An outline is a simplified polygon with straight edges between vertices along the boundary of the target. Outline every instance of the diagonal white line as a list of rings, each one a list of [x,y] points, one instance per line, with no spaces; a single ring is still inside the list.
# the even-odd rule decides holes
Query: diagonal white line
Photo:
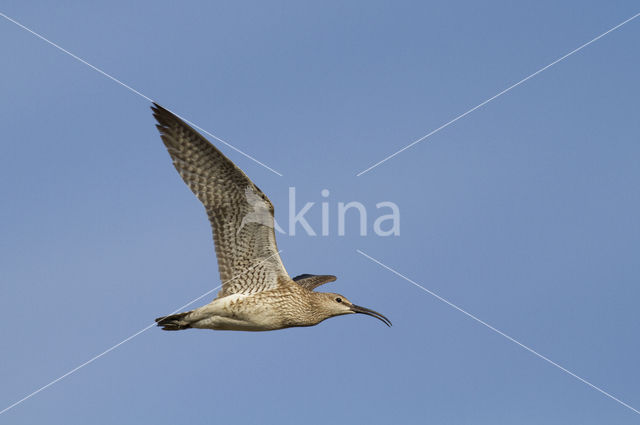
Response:
[[[640,411],[586,380],[529,347],[470,313],[461,308],[444,298],[424,287],[411,279],[360,250],[356,249],[358,253],[398,276],[450,306],[505,338],[523,348],[538,357],[594,389],[636,413],[640,415]]]
[[[68,376],[98,359],[113,350],[144,332],[154,326],[155,322],[144,328],[99,354],[90,359],[45,385],[19,400],[0,411],[0,415],[15,407],[25,401],[51,386]]]
[[[41,35],[1,12],[0,11],[0,16],[11,22],[54,47],[111,80],[124,87],[130,91],[150,102],[154,102],[152,99],[116,78],[93,65]],[[224,140],[175,113],[171,111],[175,115],[179,117],[184,121],[193,127],[205,133],[209,136],[222,143],[244,156],[262,166],[272,172],[282,177],[283,175],[279,172],[239,149]]]
[[[627,23],[640,16],[640,12],[631,17],[608,30],[547,65],[526,77],[472,108],[430,132],[390,155],[355,175],[358,177],[364,174],[406,150],[410,148],[438,132],[485,105],[539,74],[549,68],[574,54]]]
[[[69,371],[33,392],[12,404],[0,411],[0,415],[15,407],[63,379],[79,370],[131,340],[156,325],[156,323],[154,322],[104,351]],[[273,254],[241,273],[224,282],[216,287],[208,291],[168,314],[171,315],[180,312],[190,305],[215,291],[226,283],[230,282],[243,275],[254,268],[265,262],[276,255],[278,255],[283,251],[278,251],[277,253]]]

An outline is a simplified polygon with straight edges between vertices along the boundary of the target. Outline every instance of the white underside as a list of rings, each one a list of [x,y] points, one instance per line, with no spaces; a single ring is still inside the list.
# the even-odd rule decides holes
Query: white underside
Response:
[[[207,305],[194,310],[188,319],[192,328],[223,330],[256,331],[264,331],[278,329],[282,327],[275,313],[265,308],[252,309],[248,310],[242,307],[242,300],[252,296],[241,294],[233,294],[223,298],[217,299]]]

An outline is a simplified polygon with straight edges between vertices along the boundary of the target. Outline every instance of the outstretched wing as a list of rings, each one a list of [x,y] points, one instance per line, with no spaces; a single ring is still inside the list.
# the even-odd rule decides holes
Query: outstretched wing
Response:
[[[326,283],[336,281],[336,276],[330,275],[319,275],[307,274],[303,274],[292,278],[300,286],[312,291],[317,287]]]
[[[206,139],[179,118],[169,111],[154,103],[152,110],[158,123],[157,128],[178,172],[186,184],[204,205],[212,227],[220,277],[223,285],[218,297],[236,293],[249,294],[275,288],[281,282],[290,280],[278,252],[274,231],[273,206],[268,198],[241,170]]]

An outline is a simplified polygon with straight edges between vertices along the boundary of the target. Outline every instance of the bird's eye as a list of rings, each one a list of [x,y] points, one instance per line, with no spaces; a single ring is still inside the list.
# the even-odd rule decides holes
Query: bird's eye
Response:
[[[337,299],[336,297],[336,302],[341,303],[342,301],[342,300],[339,296]]]

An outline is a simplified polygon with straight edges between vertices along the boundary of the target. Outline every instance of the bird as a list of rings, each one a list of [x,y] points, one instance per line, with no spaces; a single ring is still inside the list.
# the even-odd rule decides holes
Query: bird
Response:
[[[391,327],[389,319],[380,313],[354,304],[341,294],[316,292],[317,287],[336,280],[336,276],[304,274],[291,278],[284,267],[277,247],[274,229],[274,207],[270,200],[249,178],[245,173],[204,137],[172,112],[154,102],[151,108],[162,140],[179,175],[204,206],[211,224],[220,278],[222,282],[221,289],[214,300],[208,304],[193,310],[156,318],[156,325],[167,331],[176,331],[190,328],[241,331],[268,331],[296,327],[314,326],[331,317],[357,313],[374,317]]]

